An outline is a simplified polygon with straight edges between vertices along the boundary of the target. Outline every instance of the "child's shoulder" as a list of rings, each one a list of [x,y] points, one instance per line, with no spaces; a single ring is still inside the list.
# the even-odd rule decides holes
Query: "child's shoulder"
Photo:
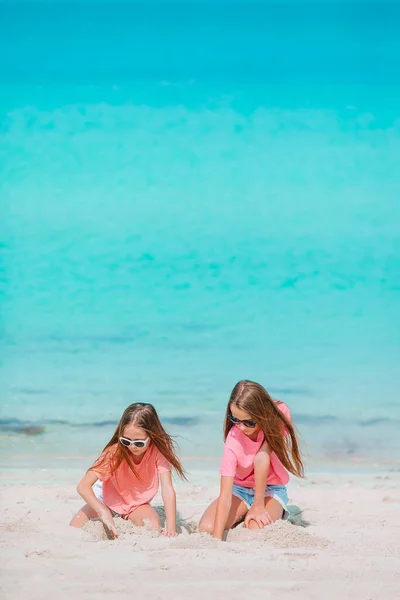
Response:
[[[94,463],[91,469],[98,474],[100,479],[104,481],[109,478],[112,473],[115,469],[115,466],[117,458],[117,444],[113,444],[113,445],[106,447],[101,454]]]
[[[225,441],[225,447],[236,448],[234,447],[242,446],[242,439],[241,439],[243,436],[240,431],[237,427],[232,427],[228,433],[228,434]]]
[[[278,408],[284,416],[290,419],[291,415],[290,409],[287,404],[279,400],[275,400],[275,404],[276,404]]]
[[[118,445],[114,444],[107,447],[103,450],[101,454],[95,462],[95,467],[100,465],[106,468],[110,468],[116,457],[117,453]]]
[[[166,456],[153,444],[149,450],[150,460],[152,464],[156,467],[159,472],[169,471],[173,470],[171,464]]]
[[[105,458],[110,458],[114,457],[116,453],[118,448],[118,444],[116,443],[105,448],[102,453],[101,456]]]

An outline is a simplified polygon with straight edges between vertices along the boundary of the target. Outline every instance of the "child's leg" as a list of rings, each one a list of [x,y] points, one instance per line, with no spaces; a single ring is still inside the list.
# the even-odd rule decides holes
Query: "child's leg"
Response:
[[[134,524],[138,526],[142,526],[146,525],[151,529],[156,531],[161,532],[161,524],[159,516],[155,510],[149,504],[145,504],[138,507],[133,512],[129,514],[129,520]]]
[[[282,506],[279,501],[274,498],[270,497],[265,497],[265,507],[269,514],[271,518],[272,522],[274,522],[282,518],[284,510]],[[258,524],[255,520],[251,519],[248,524],[248,529],[253,530],[261,529]]]
[[[231,508],[227,520],[226,529],[230,529],[236,524],[243,520],[248,510],[246,504],[239,498],[233,494]],[[213,533],[218,499],[217,499],[207,508],[200,520],[199,527],[200,532]]]
[[[78,528],[81,528],[89,519],[98,518],[98,513],[92,509],[89,505],[85,504],[74,516],[70,522],[70,526]]]

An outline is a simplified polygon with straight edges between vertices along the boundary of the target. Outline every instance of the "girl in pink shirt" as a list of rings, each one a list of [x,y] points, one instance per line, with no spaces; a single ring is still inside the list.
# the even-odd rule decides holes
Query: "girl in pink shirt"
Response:
[[[176,494],[172,483],[171,472],[173,467],[181,478],[185,478],[185,474],[175,450],[173,441],[163,427],[155,409],[151,404],[136,403],[129,406],[124,412],[112,438],[105,447],[101,455],[79,483],[77,487],[78,492],[87,503],[73,518],[69,525],[80,528],[91,518],[101,518],[109,537],[113,539],[117,537],[113,516],[118,515],[125,519],[129,519],[136,525],[143,525],[146,520],[151,528],[161,532],[161,526],[158,514],[149,504],[157,493],[160,479],[166,518],[166,525],[163,534],[169,536],[176,536]]]
[[[224,428],[225,445],[220,469],[221,481],[219,498],[210,505],[202,516],[199,527],[201,531],[209,533],[221,540],[225,529],[229,529],[244,519],[244,525],[250,529],[259,529],[285,516],[288,499],[286,485],[289,479],[289,472],[299,477],[304,477],[304,470],[294,428],[291,422],[289,407],[282,402],[274,401],[266,390],[260,384],[246,380],[237,383],[232,392],[227,407]]]

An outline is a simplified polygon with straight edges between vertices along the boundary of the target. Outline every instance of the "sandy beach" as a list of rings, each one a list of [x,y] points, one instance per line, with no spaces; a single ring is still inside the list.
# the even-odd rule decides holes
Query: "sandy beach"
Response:
[[[23,485],[23,471],[10,471],[2,476],[0,533],[2,560],[2,595],[3,599],[59,600],[72,597],[92,599],[103,598],[191,599],[216,598],[223,599],[242,598],[249,594],[254,598],[305,599],[397,600],[400,596],[400,472],[397,468],[374,472],[322,473],[311,475],[304,481],[293,481],[289,489],[291,502],[301,507],[303,515],[297,517],[298,524],[279,522],[257,533],[251,533],[240,526],[229,533],[226,542],[217,542],[195,530],[204,506],[216,496],[218,483],[216,476],[205,474],[200,478],[192,474],[191,483],[177,485],[181,533],[176,539],[165,539],[116,518],[119,537],[115,542],[107,540],[101,523],[92,521],[82,530],[69,529],[68,522],[81,503],[75,489],[75,473],[66,470],[60,483],[54,484],[52,472],[30,470]]]
[[[0,600],[400,600],[400,235],[400,166],[400,0],[345,1],[113,0],[0,0],[0,114],[1,130],[0,227]],[[134,413],[115,431],[127,406],[152,403],[166,432],[179,444],[178,454],[189,481],[176,483],[179,535],[170,539],[116,518],[117,540],[108,540],[101,520],[93,520],[78,530],[68,525],[83,503],[75,487],[111,439],[126,456],[134,443],[144,495],[157,488],[153,469],[163,470],[162,457],[148,453],[148,461],[138,461],[156,440],[164,460],[170,444],[147,407],[148,420]],[[275,485],[286,483],[286,472],[301,474],[300,454],[304,458],[305,480],[291,479],[288,489],[292,517],[253,533],[240,524],[219,541],[197,529],[202,513],[219,494],[219,470],[253,486],[252,465],[258,453],[267,465],[271,449],[266,480]],[[113,480],[124,496],[133,475],[122,462]],[[224,418],[237,429],[225,445]],[[173,501],[169,476],[164,474],[164,497]],[[151,502],[164,520],[160,494]],[[266,386],[267,395],[253,382],[248,396],[244,379]],[[298,434],[299,453],[289,422],[289,413]],[[90,474],[80,491],[90,493]]]

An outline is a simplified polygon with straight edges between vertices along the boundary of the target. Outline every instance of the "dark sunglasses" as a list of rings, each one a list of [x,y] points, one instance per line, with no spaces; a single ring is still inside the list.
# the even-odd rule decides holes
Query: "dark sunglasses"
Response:
[[[242,420],[238,419],[233,416],[234,415],[229,414],[228,417],[228,418],[234,425],[242,424],[246,427],[250,428],[254,428],[258,425],[257,424],[255,421],[251,420],[246,420],[248,419]]]

